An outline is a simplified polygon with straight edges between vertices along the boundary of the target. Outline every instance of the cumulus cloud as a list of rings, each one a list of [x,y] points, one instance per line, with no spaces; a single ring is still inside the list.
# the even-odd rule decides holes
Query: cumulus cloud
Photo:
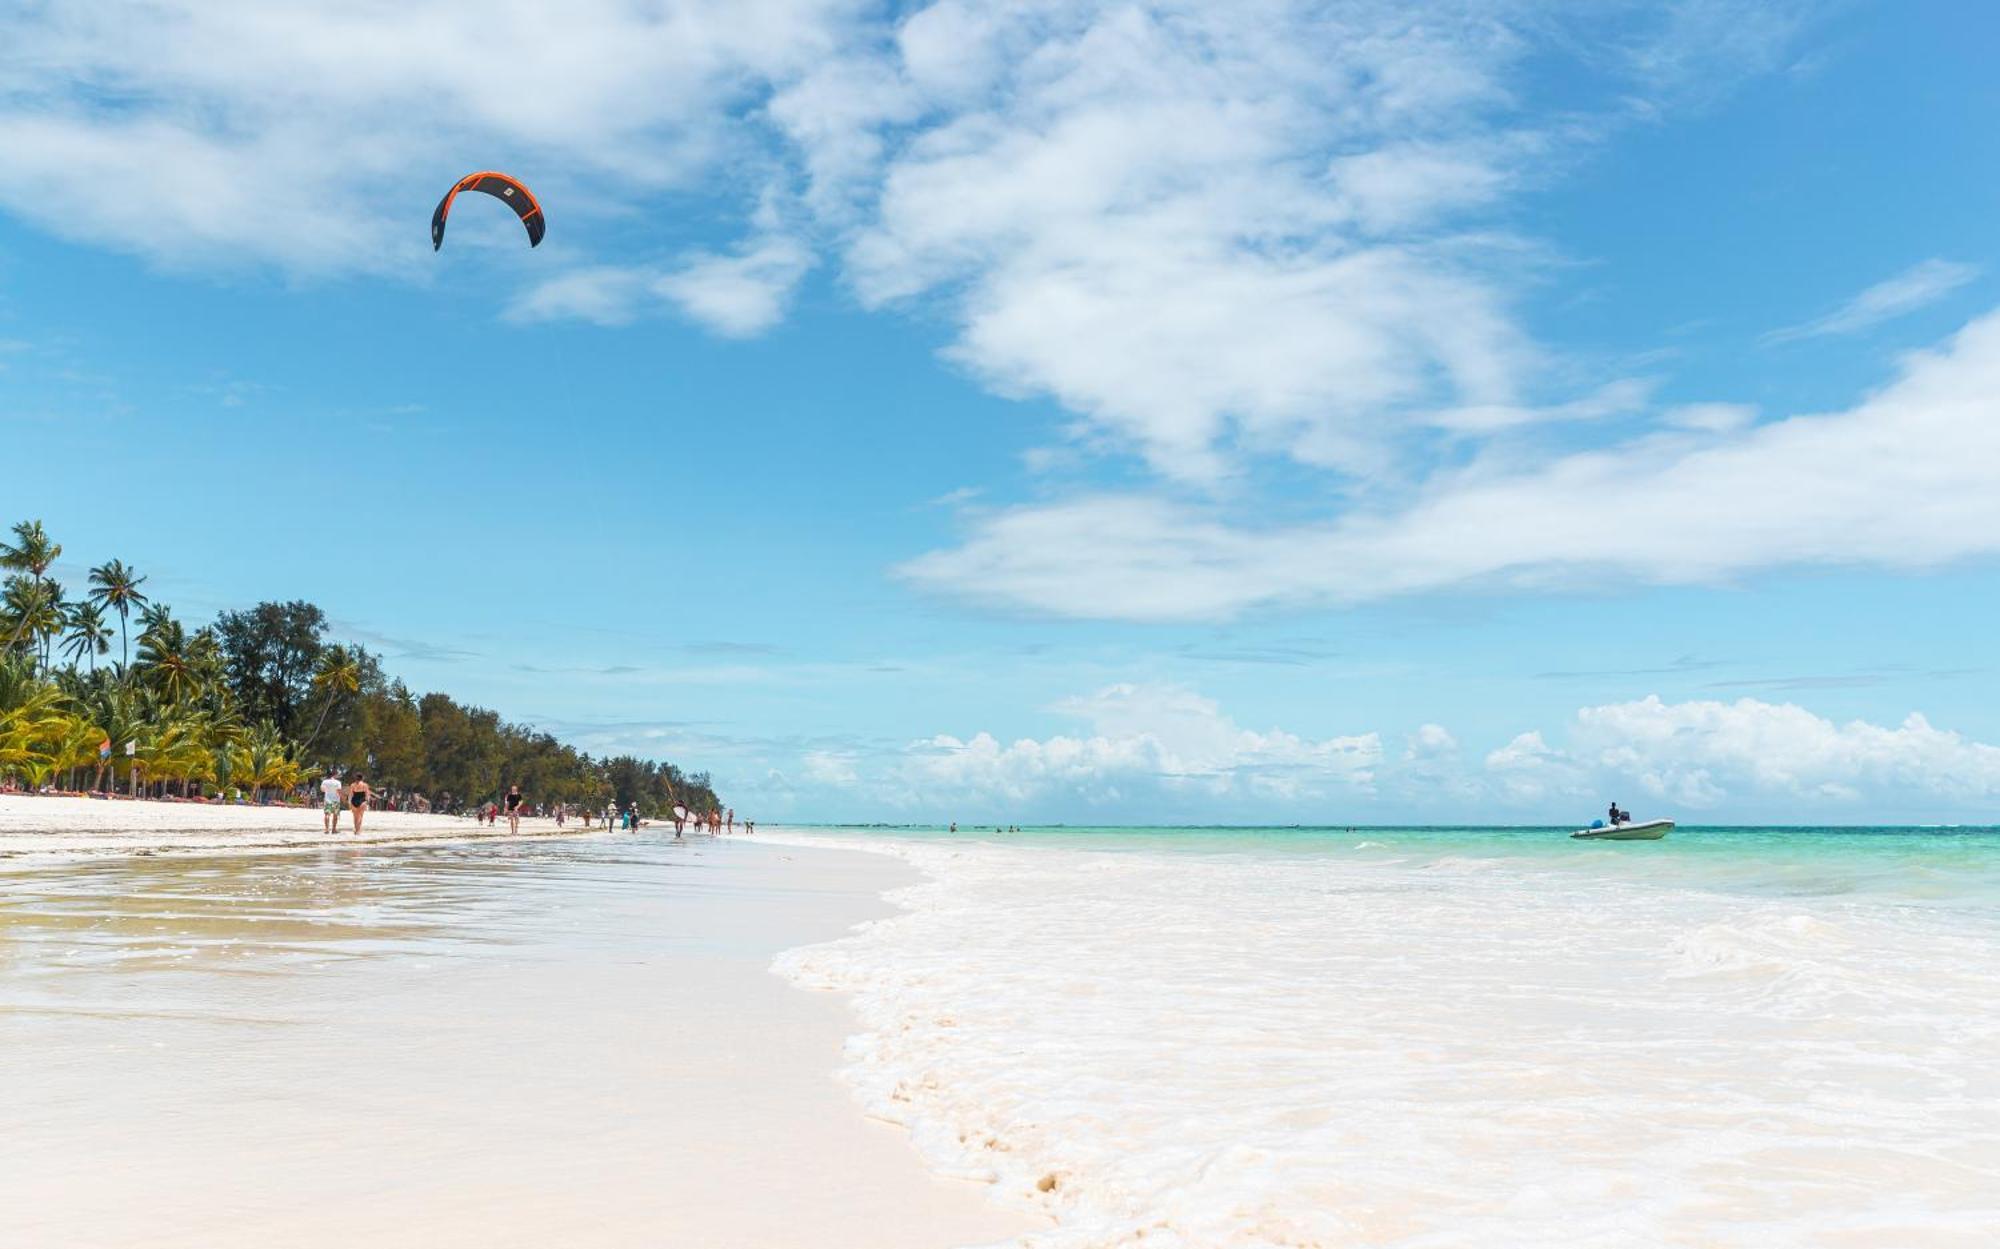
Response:
[[[1721,798],[1727,783],[1799,795],[1849,799],[1871,788],[1908,791],[1957,799],[1989,799],[2000,793],[2000,748],[1933,727],[1922,714],[1912,713],[1893,728],[1858,720],[1838,725],[1799,706],[1744,699],[1731,703],[1704,701],[1667,704],[1654,697],[1635,702],[1584,709],[1578,716],[1579,743],[1602,764],[1633,774],[1650,792],[1685,795],[1693,803]]]
[[[818,749],[806,752],[802,759],[803,776],[810,782],[842,788],[854,786],[860,778],[855,766],[856,758],[854,752]]]
[[[1485,760],[1486,771],[1502,796],[1519,804],[1538,804],[1549,798],[1588,795],[1587,775],[1571,756],[1550,746],[1539,731],[1527,731],[1517,735],[1505,745],[1489,753]]]
[[[1909,356],[1895,381],[1848,410],[1743,426],[1741,413],[1711,410],[1691,423],[1602,449],[1572,453],[1526,468],[1442,473],[1400,509],[1358,510],[1323,524],[1259,525],[1236,521],[1224,510],[1144,494],[1105,494],[976,514],[963,544],[909,561],[900,572],[915,583],[966,598],[1075,617],[1170,621],[1227,617],[1262,604],[1350,603],[1464,587],[1552,587],[1617,580],[1671,584],[1715,583],[1762,568],[1797,564],[1919,569],[2000,550],[2000,494],[1991,489],[1990,466],[2000,459],[1993,395],[2000,394],[2000,312],[1973,321],[1939,349]]]
[[[1280,728],[1248,729],[1214,700],[1183,686],[1122,682],[1058,702],[1050,709],[1077,722],[1076,730],[1006,741],[990,733],[937,734],[888,750],[812,746],[786,772],[804,785],[793,797],[810,814],[815,800],[876,813],[888,806],[923,815],[1004,811],[1068,819],[1114,809],[1124,818],[1351,821],[1358,819],[1579,819],[1612,798],[1683,818],[1853,819],[1881,813],[1977,813],[2000,797],[2000,748],[1937,725],[1914,711],[1894,724],[1833,720],[1797,704],[1756,699],[1665,701],[1657,697],[1582,707],[1556,726],[1527,728],[1493,749],[1471,752],[1446,726],[1428,722],[1400,734],[1400,748],[1390,750],[1378,730],[1317,737]]]
[[[1867,288],[1835,310],[1810,322],[1773,331],[1766,336],[1766,342],[1783,342],[1816,337],[1855,334],[1902,315],[1933,304],[1979,276],[1977,266],[1933,258],[1920,262],[1900,274]]]
[[[1756,700],[1665,702],[1653,695],[1637,701],[1579,709],[1564,748],[1551,747],[1538,732],[1524,733],[1486,757],[1486,770],[1506,796],[1525,803],[1602,793],[1613,782],[1631,783],[1656,800],[1695,810],[1713,808],[1732,800],[1772,796],[1839,808],[1862,800],[1985,803],[2000,795],[2000,748],[1933,726],[1922,714],[1912,713],[1892,728],[1858,719],[1842,725],[1797,705]]]
[[[1276,728],[1263,733],[1240,726],[1213,701],[1183,687],[1118,684],[1058,704],[1055,710],[1085,724],[1085,732],[1003,742],[983,731],[965,739],[943,734],[913,744],[897,765],[898,783],[909,794],[1025,803],[1061,797],[1088,805],[1110,804],[1166,791],[1202,798],[1230,797],[1284,801],[1330,792],[1368,793],[1383,752],[1378,735],[1371,733],[1313,740]]]

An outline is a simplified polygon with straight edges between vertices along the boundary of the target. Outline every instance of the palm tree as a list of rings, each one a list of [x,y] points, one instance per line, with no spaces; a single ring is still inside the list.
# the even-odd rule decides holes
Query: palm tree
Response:
[[[78,772],[98,761],[98,746],[104,731],[85,716],[70,714],[62,717],[60,726],[48,739],[48,753],[56,773],[64,778],[62,788],[77,790]]]
[[[144,633],[156,630],[172,622],[171,609],[162,603],[149,603],[141,607],[142,639]]]
[[[134,607],[144,607],[150,600],[137,588],[147,580],[116,558],[91,570],[88,577],[93,587],[88,598],[101,609],[108,608],[116,612],[121,620],[121,661],[129,666],[129,639],[127,630],[129,614]]]
[[[62,648],[73,667],[85,656],[89,657],[90,671],[95,672],[95,658],[108,652],[108,644],[111,633],[104,619],[102,607],[95,601],[87,600],[70,605],[67,615],[67,632]]]
[[[110,683],[93,687],[80,702],[83,713],[103,729],[103,740],[109,740],[113,755],[100,763],[97,785],[102,789],[107,780],[115,780],[115,760],[122,751],[123,743],[135,743],[147,735],[152,716],[144,693],[122,683]]]
[[[237,741],[227,752],[231,782],[249,785],[253,802],[261,802],[265,789],[284,791],[296,785],[303,778],[304,768],[290,755],[290,748],[274,725],[266,721],[240,735]]]
[[[47,674],[53,665],[56,638],[62,634],[68,623],[70,605],[67,601],[62,586],[52,579],[44,578],[41,582],[47,603],[38,614],[31,627],[38,644],[43,673]]]
[[[12,543],[0,542],[0,567],[29,574],[31,580],[39,585],[48,567],[61,555],[62,547],[50,540],[40,520],[18,522],[11,528],[16,538]],[[17,618],[7,644],[9,650],[18,642],[26,622]]]
[[[68,721],[62,710],[63,695],[56,687],[36,679],[26,663],[0,655],[0,773],[12,771],[24,775],[37,784],[46,777],[54,762],[51,739],[60,736]]]
[[[27,626],[27,621],[33,606],[38,603],[42,592],[38,582],[25,575],[16,574],[7,577],[0,591],[0,627],[7,631],[8,637],[4,646],[0,646],[0,657],[11,656]]]
[[[316,739],[332,706],[344,695],[351,695],[359,691],[361,672],[359,658],[348,647],[332,646],[323,651],[311,685],[326,696],[312,732],[300,743],[300,753],[304,753]]]
[[[43,662],[46,639],[61,629],[63,614],[59,599],[59,590],[54,583],[37,578],[16,575],[7,580],[4,593],[0,593],[0,607],[11,631],[6,650],[10,651],[25,638],[35,649],[38,666]]]
[[[201,657],[194,652],[183,626],[162,610],[157,621],[141,636],[139,669],[153,689],[171,704],[188,700],[199,687],[198,663]]]
[[[181,781],[183,797],[187,795],[193,781],[211,778],[214,767],[214,755],[207,742],[209,726],[205,717],[198,712],[169,710],[150,738],[140,744],[139,761],[145,770],[147,783],[160,782],[163,794],[168,781]]]

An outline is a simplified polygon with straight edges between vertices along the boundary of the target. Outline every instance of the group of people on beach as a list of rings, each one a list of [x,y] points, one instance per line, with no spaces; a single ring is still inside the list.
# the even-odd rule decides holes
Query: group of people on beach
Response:
[[[734,834],[737,822],[733,808],[721,809],[711,809],[705,812],[693,811],[677,805],[671,810],[677,838],[681,837],[686,829],[691,826],[695,832],[707,832],[713,835]],[[742,825],[745,835],[754,834],[754,822],[746,820]]]
[[[326,776],[319,784],[322,795],[324,833],[333,835],[339,831],[339,815],[344,808],[352,813],[353,834],[360,835],[364,816],[376,795],[358,770],[343,776],[339,768],[329,768]],[[512,785],[498,802],[490,801],[475,809],[475,818],[481,825],[496,825],[504,815],[511,834],[518,835],[522,816],[536,813],[517,783]],[[672,812],[676,838],[681,837],[688,826],[715,835],[735,832],[737,823],[733,808],[698,812],[676,805]],[[636,830],[646,824],[635,803],[620,807],[616,802],[605,805],[601,813],[606,829]],[[562,829],[569,814],[566,804],[559,803],[545,813]],[[581,812],[586,829],[592,825],[596,814],[586,808]],[[754,834],[754,822],[743,821],[743,833]]]

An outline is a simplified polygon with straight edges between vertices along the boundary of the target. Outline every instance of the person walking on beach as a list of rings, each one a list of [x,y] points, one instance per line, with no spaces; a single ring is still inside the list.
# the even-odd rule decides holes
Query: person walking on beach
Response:
[[[328,834],[337,833],[339,815],[343,794],[343,788],[338,768],[329,766],[328,774],[320,783],[323,800],[323,833]]]
[[[347,800],[353,816],[353,833],[358,836],[361,832],[363,818],[372,796],[372,789],[357,770],[349,787]]]
[[[521,793],[518,784],[511,785],[505,799],[505,808],[511,835],[519,835],[519,824],[524,797]]]
[[[726,812],[725,820],[727,832],[734,833],[735,819],[733,808],[729,808]]]

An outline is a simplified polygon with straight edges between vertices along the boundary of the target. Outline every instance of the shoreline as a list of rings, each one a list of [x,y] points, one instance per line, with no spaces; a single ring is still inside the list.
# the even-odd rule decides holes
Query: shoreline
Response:
[[[59,861],[74,857],[137,856],[245,852],[281,852],[350,846],[512,841],[611,836],[611,830],[573,822],[559,829],[548,817],[523,817],[520,833],[508,832],[505,823],[481,825],[469,817],[370,810],[360,836],[353,834],[351,813],[342,810],[337,832],[325,833],[319,808],[239,805],[57,795],[0,794],[0,861]]]
[[[530,848],[527,830],[493,848],[443,835],[435,848],[373,841],[362,855],[274,857],[238,846],[159,859],[128,853],[67,862],[40,856],[0,863],[0,1082],[23,1092],[14,1113],[36,1126],[33,1149],[0,1145],[0,1204],[29,1215],[14,1231],[40,1243],[183,1249],[511,1246],[916,1249],[1007,1242],[1048,1225],[982,1186],[929,1169],[905,1130],[871,1117],[837,1073],[860,1024],[851,995],[805,992],[770,972],[773,959],[895,914],[884,894],[917,879],[911,868],[852,851],[640,834],[623,842],[570,836]]]

